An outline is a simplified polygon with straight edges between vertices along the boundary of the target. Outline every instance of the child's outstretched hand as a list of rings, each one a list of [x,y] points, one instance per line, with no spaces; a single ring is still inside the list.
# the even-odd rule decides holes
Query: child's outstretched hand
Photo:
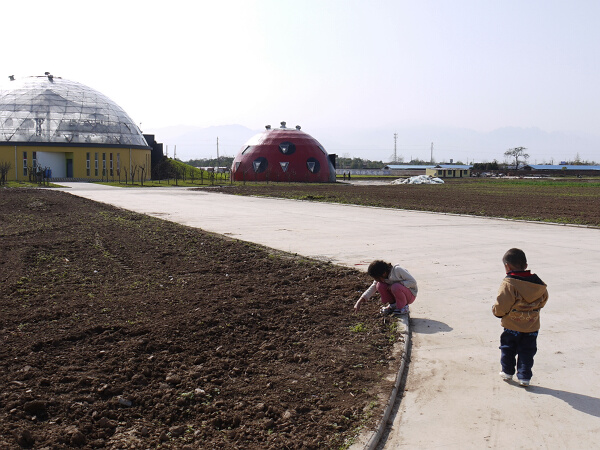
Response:
[[[355,304],[354,307],[354,312],[358,312],[360,308],[361,302],[362,304],[363,299],[361,296]]]

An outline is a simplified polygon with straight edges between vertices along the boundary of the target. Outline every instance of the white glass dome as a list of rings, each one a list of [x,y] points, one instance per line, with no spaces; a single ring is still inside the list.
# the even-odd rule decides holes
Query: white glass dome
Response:
[[[0,87],[0,143],[63,144],[87,145],[92,144],[131,147],[149,147],[138,127],[120,106],[99,92],[79,83],[52,76],[48,73],[44,76],[33,76],[14,81],[13,77]]]

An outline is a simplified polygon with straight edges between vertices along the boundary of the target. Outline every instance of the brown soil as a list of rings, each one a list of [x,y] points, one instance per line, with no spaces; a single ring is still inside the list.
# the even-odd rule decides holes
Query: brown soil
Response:
[[[600,226],[600,185],[597,180],[593,182],[581,181],[553,181],[541,180],[537,181],[463,179],[459,181],[450,181],[442,185],[360,185],[339,183],[331,184],[271,184],[229,186],[211,189],[231,194],[250,195],[262,195],[316,201],[336,202],[371,206],[484,216]]]
[[[351,314],[352,304],[369,282],[365,274],[328,264],[282,254],[252,244],[229,240],[198,230],[122,210],[49,189],[0,189],[0,448],[219,448],[262,449],[339,448],[363,426],[375,425],[393,383],[385,379],[396,372],[400,361],[391,357],[393,344],[399,340],[392,323],[377,317],[377,302],[371,302],[363,314]]]

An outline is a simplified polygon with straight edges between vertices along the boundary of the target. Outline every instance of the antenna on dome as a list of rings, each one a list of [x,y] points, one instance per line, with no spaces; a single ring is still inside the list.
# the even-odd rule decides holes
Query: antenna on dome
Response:
[[[10,81],[14,81],[15,79],[14,75],[10,75],[9,77]]]
[[[281,128],[286,128],[286,123],[287,122],[283,121],[281,123]]]
[[[266,125],[265,128],[267,130],[271,130],[271,125]]]
[[[301,128],[301,126],[300,125],[296,125],[295,129],[296,127],[296,130],[300,130]]]

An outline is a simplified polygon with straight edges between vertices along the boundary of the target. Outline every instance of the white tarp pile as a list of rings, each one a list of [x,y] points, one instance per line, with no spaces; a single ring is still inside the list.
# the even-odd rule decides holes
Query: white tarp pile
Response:
[[[444,181],[441,179],[436,177],[432,177],[428,175],[421,175],[403,179],[399,179],[395,180],[390,184],[444,184]]]

